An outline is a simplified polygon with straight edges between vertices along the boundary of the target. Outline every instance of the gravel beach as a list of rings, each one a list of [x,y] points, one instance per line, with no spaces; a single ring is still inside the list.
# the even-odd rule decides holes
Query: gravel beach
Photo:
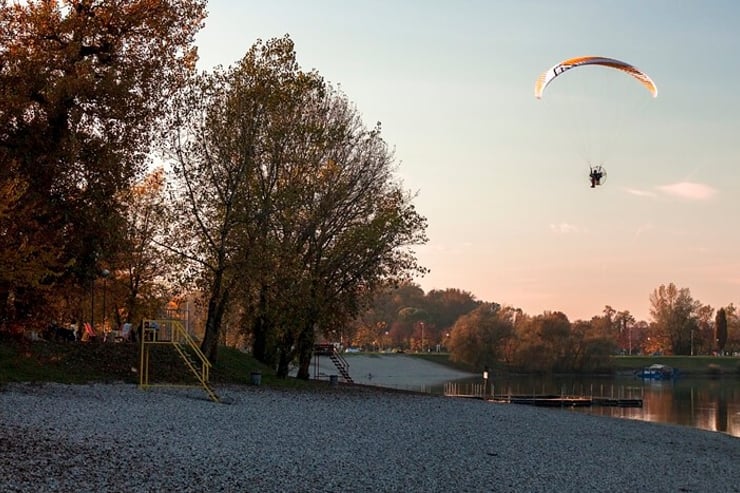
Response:
[[[218,388],[227,404],[212,404],[198,389],[156,389],[145,392],[126,384],[60,385],[11,384],[0,389],[0,492],[157,492],[161,491],[290,492],[495,492],[580,491],[645,492],[740,492],[740,439],[696,429],[609,418],[546,409],[375,389],[370,387],[342,385],[315,392],[273,390],[251,386]]]

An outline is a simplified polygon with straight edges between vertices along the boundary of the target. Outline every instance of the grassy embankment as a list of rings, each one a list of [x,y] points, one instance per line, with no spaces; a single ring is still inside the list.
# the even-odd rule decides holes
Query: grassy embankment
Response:
[[[11,382],[52,382],[65,383],[118,382],[139,384],[140,347],[136,343],[75,343],[33,342],[0,334],[0,384]],[[250,356],[232,348],[220,347],[218,360],[211,371],[211,381],[216,384],[245,384],[250,382],[252,372],[261,371],[263,385],[274,387],[309,387],[317,382],[307,382],[294,379],[277,379],[273,372]],[[152,347],[149,372],[151,384],[162,383],[184,385],[193,385],[197,383],[175,352],[168,346]]]
[[[682,375],[703,376],[730,375],[740,376],[740,357],[719,357],[703,355],[699,356],[618,356],[611,358],[615,372],[630,372],[654,364],[661,364],[678,369]]]
[[[616,373],[631,373],[644,367],[654,364],[661,364],[679,369],[680,373],[684,375],[701,376],[714,376],[719,375],[740,376],[740,357],[690,356],[615,356],[611,358],[611,366],[610,371]],[[467,367],[463,365],[456,365],[450,361],[447,353],[411,354],[416,357],[464,370],[476,372],[481,369]],[[507,370],[502,366],[497,366],[490,369],[495,372],[504,372]]]

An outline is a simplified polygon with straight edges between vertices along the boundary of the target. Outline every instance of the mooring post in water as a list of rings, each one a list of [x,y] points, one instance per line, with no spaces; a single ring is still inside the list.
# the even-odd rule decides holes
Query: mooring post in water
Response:
[[[486,400],[487,391],[488,375],[488,366],[485,366],[483,372],[483,399]]]

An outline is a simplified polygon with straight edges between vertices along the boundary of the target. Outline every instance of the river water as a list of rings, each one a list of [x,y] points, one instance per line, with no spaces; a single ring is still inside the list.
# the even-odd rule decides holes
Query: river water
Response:
[[[569,411],[654,422],[675,424],[724,433],[740,438],[740,377],[709,378],[681,378],[665,381],[644,380],[633,377],[600,378],[594,377],[526,377],[493,378],[488,382],[495,395],[537,395],[548,394],[593,397],[606,397],[624,399],[643,399],[643,407],[615,407],[597,406],[568,408]],[[481,377],[459,380],[462,385],[483,382]],[[443,386],[432,386],[427,391],[443,393]]]
[[[740,438],[740,377],[732,375],[714,379],[682,377],[667,381],[652,381],[639,379],[631,376],[617,377],[540,376],[490,377],[487,392],[499,395],[558,395],[631,399],[643,399],[643,406],[635,408],[606,407],[600,406],[567,408],[566,412],[578,412],[622,418],[681,425],[724,433]],[[350,355],[347,359],[350,365],[350,373],[356,383],[439,394],[443,394],[445,383],[455,382],[462,386],[482,385],[483,381],[482,375],[468,374],[416,358],[399,355]],[[327,358],[316,358],[314,372],[317,378],[338,372]]]

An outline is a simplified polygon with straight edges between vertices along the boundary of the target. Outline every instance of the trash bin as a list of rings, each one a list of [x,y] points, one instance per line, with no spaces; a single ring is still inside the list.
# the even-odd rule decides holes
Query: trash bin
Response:
[[[252,372],[251,375],[251,384],[253,385],[260,386],[261,384],[261,372]]]
[[[330,374],[329,379],[330,386],[336,386],[338,383],[338,376],[336,375],[331,375]]]

